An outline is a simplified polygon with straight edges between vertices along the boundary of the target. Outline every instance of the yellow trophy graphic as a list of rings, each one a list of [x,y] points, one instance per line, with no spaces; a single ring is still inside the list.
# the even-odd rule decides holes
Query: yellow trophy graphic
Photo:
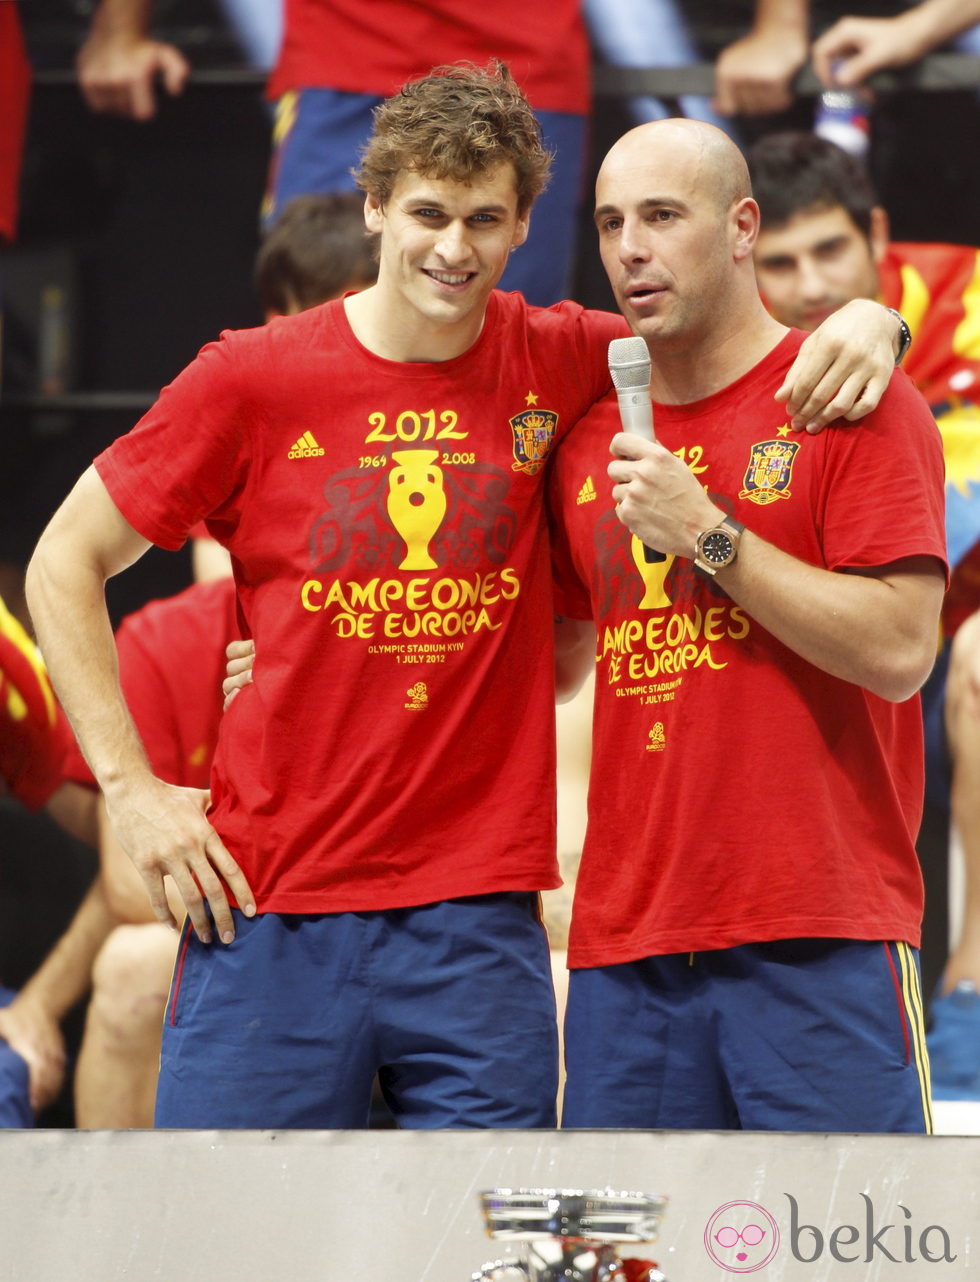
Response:
[[[405,570],[422,570],[438,568],[428,546],[438,530],[446,511],[447,502],[443,487],[443,473],[435,463],[440,454],[437,450],[394,451],[391,457],[394,464],[389,473],[389,492],[387,500],[387,512],[392,524],[406,544],[406,554],[398,568]]]
[[[665,608],[671,605],[671,600],[666,591],[665,580],[675,558],[674,554],[668,554],[664,560],[650,563],[645,560],[644,545],[636,535],[632,535],[630,541],[631,555],[644,584],[644,594],[639,604],[639,609],[650,610]]]

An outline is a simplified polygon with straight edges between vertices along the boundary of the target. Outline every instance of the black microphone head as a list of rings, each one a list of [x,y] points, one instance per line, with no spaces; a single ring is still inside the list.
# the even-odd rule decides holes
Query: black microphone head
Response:
[[[651,375],[651,361],[646,342],[642,337],[631,336],[611,340],[608,349],[608,365],[614,388],[618,391],[626,391],[649,386]]]

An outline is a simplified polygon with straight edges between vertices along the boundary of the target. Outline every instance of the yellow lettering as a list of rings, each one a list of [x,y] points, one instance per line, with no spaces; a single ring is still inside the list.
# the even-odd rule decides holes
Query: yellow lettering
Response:
[[[377,611],[376,591],[379,581],[376,577],[363,586],[352,580],[349,585],[350,597],[353,610],[366,609],[373,611]]]
[[[303,586],[301,590],[301,599],[303,607],[307,610],[312,612],[316,612],[322,609],[322,605],[311,603],[311,596],[315,593],[322,593],[322,584],[317,580],[309,580]]]
[[[731,638],[737,640],[742,639],[747,636],[750,630],[751,623],[748,617],[740,607],[734,606],[730,612],[729,634]],[[733,627],[732,624],[739,624],[738,628]]]
[[[724,626],[724,620],[725,608],[720,606],[710,608],[705,617],[704,635],[709,642],[719,640],[725,635]]]
[[[520,581],[514,569],[506,566],[501,572],[500,578],[506,586],[502,586],[501,593],[505,599],[513,599],[520,593]]]

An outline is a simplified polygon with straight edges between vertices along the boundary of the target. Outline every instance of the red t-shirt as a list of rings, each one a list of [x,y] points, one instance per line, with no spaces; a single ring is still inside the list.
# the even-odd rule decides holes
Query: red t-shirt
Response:
[[[589,45],[578,0],[551,0],[546,4],[529,4],[522,0],[494,0],[489,5],[463,0],[369,0],[286,0],[283,43],[269,86],[270,98],[291,90],[323,87],[387,97],[397,92],[408,79],[428,73],[434,65],[462,61],[485,65],[492,56],[505,62],[535,109],[586,114],[590,109]]]
[[[22,37],[17,4],[0,0],[0,241],[14,239],[16,231],[20,170],[27,116],[30,85],[30,70]]]
[[[116,634],[121,688],[156,776],[171,784],[207,789],[222,716],[222,683],[225,673],[225,645],[239,635],[234,582],[228,578],[194,585],[171,598],[154,601],[124,619]],[[64,777],[94,787],[96,782],[74,743],[65,758]]]
[[[66,718],[54,695],[46,669],[34,644],[0,598],[0,780],[21,803],[34,811],[45,804],[61,782],[63,761],[73,738]]]
[[[200,518],[231,553],[243,622],[257,644],[254,682],[239,695],[223,720],[212,780],[212,822],[241,864],[263,911],[306,912],[381,909],[471,894],[555,887],[552,589],[542,498],[543,466],[553,444],[607,390],[607,340],[622,333],[622,319],[566,303],[545,311],[529,307],[519,295],[494,293],[481,337],[465,355],[438,364],[390,362],[357,343],[339,300],[209,344],[133,430],[96,459],[96,467],[122,513],[147,539],[175,549]]]
[[[553,470],[554,501],[568,535],[555,537],[560,611],[596,620],[598,632],[594,736],[588,827],[572,915],[568,960],[573,967],[608,965],[654,955],[806,936],[918,941],[923,889],[914,847],[923,794],[922,725],[918,697],[895,705],[819,670],[778,642],[685,557],[647,566],[640,546],[617,520],[606,473],[609,440],[619,425],[613,400],[595,410],[559,449]],[[941,444],[926,407],[903,373],[894,376],[879,409],[856,426],[825,431],[816,437],[791,433],[773,396],[804,336],[792,330],[767,358],[724,391],[691,405],[653,407],[657,436],[688,463],[716,501],[756,533],[803,561],[829,569],[881,565],[909,555],[944,556]]]

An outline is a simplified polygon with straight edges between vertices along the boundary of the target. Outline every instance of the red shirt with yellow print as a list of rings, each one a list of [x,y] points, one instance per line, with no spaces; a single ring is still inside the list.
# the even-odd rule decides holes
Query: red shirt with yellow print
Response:
[[[616,516],[606,472],[609,439],[619,427],[615,401],[607,400],[560,446],[553,471],[558,611],[597,622],[597,670],[588,827],[572,915],[568,958],[573,967],[610,965],[651,955],[712,949],[798,936],[904,940],[918,944],[923,887],[914,848],[923,795],[922,725],[918,697],[895,705],[817,669],[775,639],[685,557],[651,565]],[[911,555],[944,556],[941,447],[938,434],[922,400],[902,373],[895,374],[878,410],[858,426],[827,430],[815,437],[791,433],[774,395],[804,336],[793,330],[762,362],[725,390],[694,404],[653,407],[658,439],[684,458],[715,500],[755,532],[801,560],[831,570],[880,565]]]
[[[369,353],[353,336],[340,300],[214,342],[168,387],[139,425],[96,460],[97,469],[127,520],[150,540],[175,549],[198,520],[231,551],[242,623],[256,642],[254,677],[223,718],[212,778],[212,821],[245,871],[261,911],[314,912],[394,908],[465,895],[556,886],[552,584],[543,500],[544,464],[553,446],[608,388],[607,340],[624,332],[622,319],[566,303],[545,311],[529,307],[518,294],[492,294],[480,339],[461,357],[438,363],[393,363]]]

